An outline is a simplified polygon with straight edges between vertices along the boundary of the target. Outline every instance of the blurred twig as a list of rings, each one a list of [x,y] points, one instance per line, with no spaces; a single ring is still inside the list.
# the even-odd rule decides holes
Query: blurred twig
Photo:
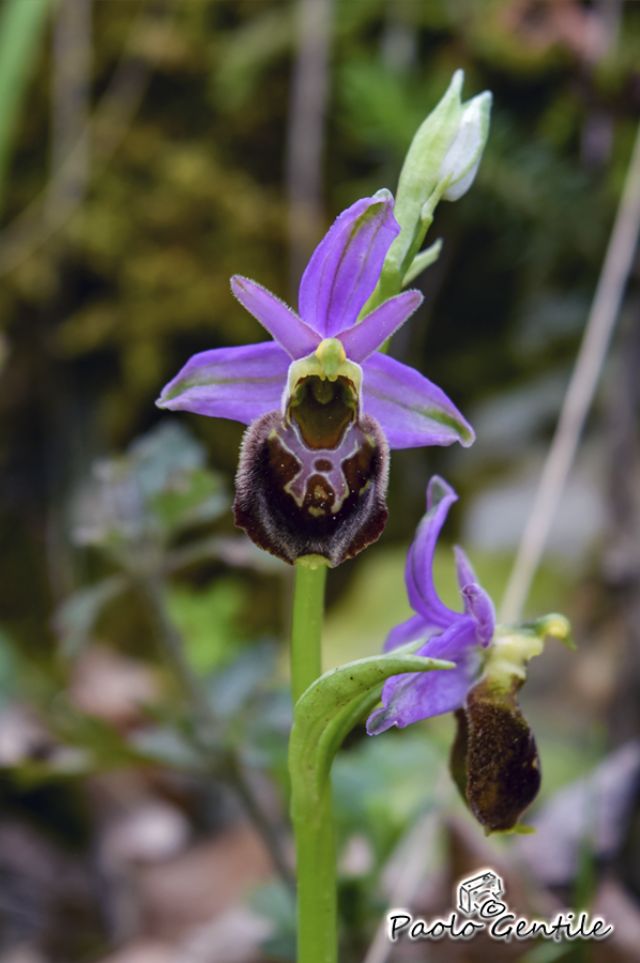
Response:
[[[555,433],[544,464],[534,502],[523,533],[502,603],[500,617],[504,621],[514,621],[519,617],[544,550],[547,538],[572,464],[603,366],[632,264],[640,229],[640,131],[639,127],[604,262],[574,369],[562,407]]]
[[[58,219],[57,208],[63,212],[70,206],[80,206],[85,197],[90,175],[89,142],[83,134],[88,124],[90,112],[92,41],[92,0],[57,0],[53,29],[51,117],[51,169],[62,174],[52,180],[47,200],[46,216],[54,221]],[[46,374],[40,383],[47,452],[46,476],[48,497],[46,535],[49,580],[55,597],[59,599],[70,593],[74,582],[72,554],[66,527],[65,501],[71,457],[60,458],[60,451],[72,453],[70,445],[74,436],[70,414],[73,407],[67,380],[57,379],[54,369],[46,368]],[[63,240],[53,253],[58,282],[49,306],[51,316],[57,320],[64,318],[70,309],[66,277],[67,247]]]
[[[292,78],[286,165],[286,175],[289,211],[291,289],[295,290],[303,268],[320,232],[322,220],[321,186],[325,116],[329,79],[328,60],[330,43],[333,0],[298,0],[297,9],[296,49]]]
[[[54,177],[48,193],[49,215],[55,219],[55,212],[50,209],[68,199],[79,203],[83,200],[90,173],[89,142],[83,133],[88,124],[90,113],[92,41],[92,0],[58,0],[53,31],[51,166],[54,172],[64,176]],[[72,163],[64,164],[69,156]]]

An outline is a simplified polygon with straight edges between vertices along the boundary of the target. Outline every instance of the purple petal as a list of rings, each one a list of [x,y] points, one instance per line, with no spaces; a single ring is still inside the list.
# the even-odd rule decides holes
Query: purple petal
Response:
[[[340,214],[311,257],[300,283],[298,312],[307,324],[324,337],[332,337],[354,324],[361,310],[377,283],[386,253],[400,229],[393,215],[393,197],[386,189],[371,197],[361,199]]]
[[[231,279],[231,288],[234,295],[247,311],[254,316],[292,358],[297,359],[312,353],[320,342],[319,336],[299,318],[297,314],[282,301],[264,287],[252,280],[235,274]]]
[[[460,546],[455,546],[454,550],[457,578],[461,593],[467,585],[479,583],[474,570],[464,550]]]
[[[458,441],[466,448],[473,443],[475,436],[472,428],[442,390],[414,369],[380,353],[375,353],[364,362],[363,369],[364,374],[363,387],[364,411],[379,422],[385,433],[391,448],[407,448],[431,445],[448,445]]]
[[[394,627],[389,633],[384,645],[384,651],[389,651],[407,643],[421,639],[425,639],[433,634],[433,626],[429,625],[421,615],[414,615],[406,621]]]
[[[419,721],[460,708],[464,703],[469,688],[474,684],[481,667],[481,660],[475,632],[475,625],[472,619],[463,616],[444,633],[429,640],[416,654],[455,661],[456,669],[406,674],[390,678],[384,685],[381,699],[383,707],[373,712],[367,722],[367,732],[371,735],[376,735],[394,726],[402,728]]]
[[[465,553],[459,546],[454,547],[456,561],[457,577],[464,603],[466,612],[473,617],[476,623],[478,639],[485,647],[492,641],[495,629],[495,608],[489,595],[479,584],[472,566]]]
[[[176,377],[166,385],[156,405],[173,410],[185,410],[213,417],[227,418],[248,424],[267,412],[279,409],[286,381],[290,359],[281,347],[272,341],[244,346],[210,350],[193,355]]]
[[[411,290],[389,299],[368,315],[361,321],[340,334],[340,338],[349,358],[357,362],[363,361],[375,351],[400,327],[422,303],[423,295],[418,290]]]
[[[405,578],[409,600],[413,608],[429,625],[445,629],[461,617],[461,613],[451,610],[441,601],[436,590],[433,578],[433,563],[437,541],[450,507],[459,498],[453,489],[440,476],[434,476],[430,481],[427,488],[427,510],[420,523],[408,553],[405,571]]]

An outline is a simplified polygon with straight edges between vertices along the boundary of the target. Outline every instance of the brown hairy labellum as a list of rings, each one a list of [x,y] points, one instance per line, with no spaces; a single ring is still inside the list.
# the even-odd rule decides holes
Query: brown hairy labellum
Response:
[[[388,447],[382,431],[372,418],[358,418],[351,387],[342,377],[332,382],[310,377],[301,379],[285,415],[274,411],[257,420],[246,431],[241,448],[234,504],[235,522],[262,548],[291,564],[300,556],[315,554],[323,556],[334,566],[354,556],[378,538],[388,517],[385,499],[388,476]]]
[[[485,678],[469,692],[465,706],[456,712],[457,730],[450,761],[452,775],[467,805],[487,832],[510,830],[517,826],[520,815],[533,801],[539,790],[541,779],[539,759],[534,737],[518,706],[516,695],[519,686],[515,679],[511,688],[507,690],[494,686]]]

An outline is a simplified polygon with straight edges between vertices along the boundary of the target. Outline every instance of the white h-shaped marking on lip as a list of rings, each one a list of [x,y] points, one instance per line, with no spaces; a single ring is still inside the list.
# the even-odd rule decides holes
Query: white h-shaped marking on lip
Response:
[[[347,427],[340,443],[334,449],[309,449],[305,444],[298,428],[294,423],[285,428],[284,432],[277,434],[278,439],[288,453],[296,460],[300,467],[295,476],[284,486],[284,490],[291,495],[298,506],[302,508],[307,491],[310,478],[314,475],[319,475],[328,485],[334,494],[334,500],[330,513],[335,514],[339,511],[350,492],[343,468],[343,463],[357,453],[360,445],[358,434],[360,430],[356,424],[352,424]],[[328,461],[331,466],[329,470],[318,469],[317,464],[322,461]],[[351,431],[356,433],[350,449],[347,448]],[[347,449],[344,453],[340,453],[343,447]],[[290,445],[292,440],[296,450]],[[338,460],[338,466],[334,463]]]

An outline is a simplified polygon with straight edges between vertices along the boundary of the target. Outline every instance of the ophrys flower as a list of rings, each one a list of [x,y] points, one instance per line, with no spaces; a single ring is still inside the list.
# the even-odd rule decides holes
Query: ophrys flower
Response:
[[[321,554],[333,565],[356,554],[379,536],[385,522],[388,449],[473,442],[473,431],[445,393],[416,370],[389,357],[378,350],[421,304],[422,294],[412,289],[392,297],[359,321],[359,316],[378,280],[387,250],[400,230],[393,215],[393,197],[385,190],[356,202],[338,217],[311,257],[300,284],[298,314],[257,282],[234,275],[231,290],[242,304],[272,334],[273,342],[207,351],[194,355],[161,394],[159,406],[237,420],[250,425],[243,441],[236,484],[235,518],[258,545],[289,562],[308,554]]]

